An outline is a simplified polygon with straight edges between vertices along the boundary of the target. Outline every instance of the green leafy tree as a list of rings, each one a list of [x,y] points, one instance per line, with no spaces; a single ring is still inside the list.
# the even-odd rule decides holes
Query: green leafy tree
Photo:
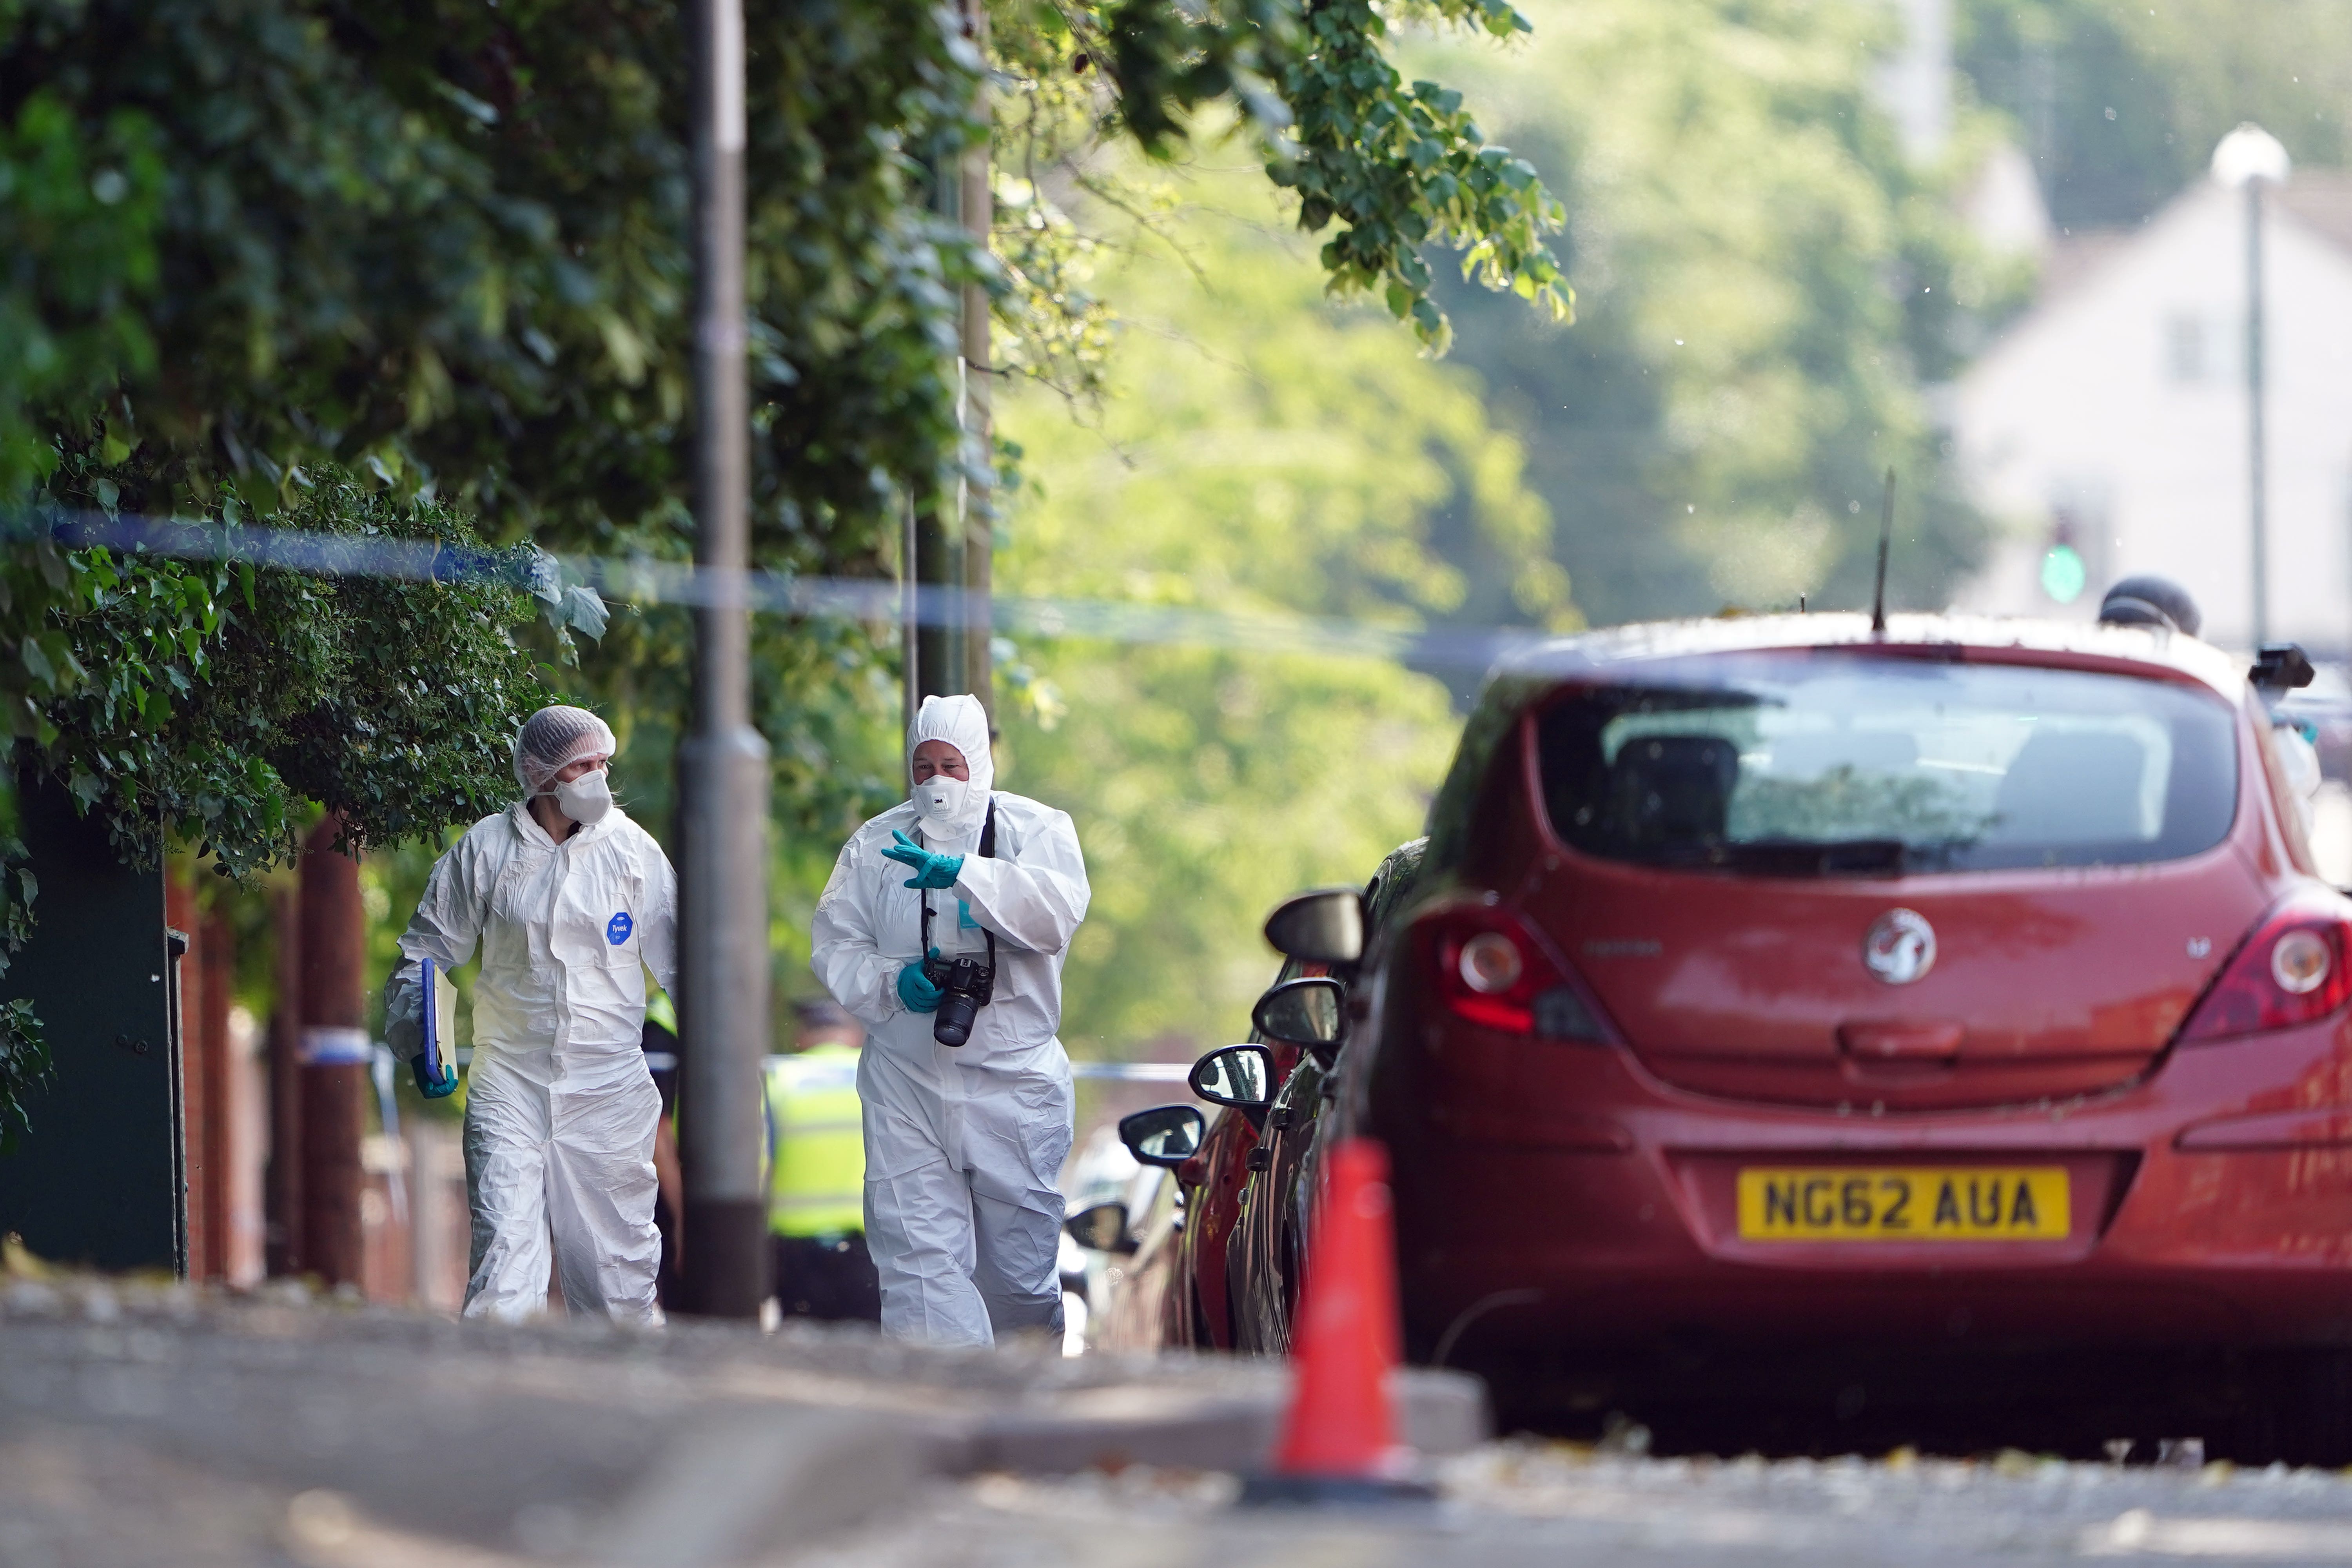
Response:
[[[1489,426],[1473,377],[1421,357],[1377,315],[1319,300],[1317,263],[1276,207],[1232,176],[1195,178],[1161,226],[1175,243],[1123,249],[1095,282],[1124,325],[1097,426],[1074,424],[1060,401],[1041,390],[1004,410],[1031,485],[1015,504],[998,579],[1013,591],[1255,616],[1271,637],[1305,616],[1342,616],[1410,630],[1460,613],[1472,586],[1438,544],[1459,535],[1510,565],[1507,617],[1530,626],[1575,624],[1567,580],[1548,557],[1549,518],[1525,484],[1519,444]],[[1362,880],[1390,848],[1415,835],[1457,728],[1444,684],[1383,660],[1201,647],[1112,646],[1068,639],[1024,642],[1007,666],[1003,784],[1073,812],[1096,895],[1066,970],[1066,1039],[1094,1052],[1172,1034],[1203,1043],[1245,1028],[1249,1005],[1274,971],[1256,930],[1274,901],[1306,886]]]
[[[338,814],[343,841],[353,849],[408,838],[500,808],[512,793],[509,741],[527,713],[553,699],[530,635],[540,602],[531,590],[552,567],[534,551],[483,552],[469,525],[440,503],[400,500],[346,476],[322,471],[279,516],[281,525],[360,542],[429,541],[450,547],[454,582],[411,582],[370,575],[325,577],[241,560],[181,561],[91,549],[69,554],[69,609],[54,616],[79,677],[34,714],[38,764],[87,808],[100,809],[126,860],[152,864],[163,850],[169,824],[227,875],[292,859],[306,802]],[[547,609],[554,657],[571,654],[573,602],[560,594]],[[55,489],[69,496],[98,480],[70,458]],[[242,529],[233,521],[218,536],[233,553]],[[230,519],[246,515],[232,489],[221,500]]]
[[[153,865],[173,830],[225,874],[241,875],[292,858],[307,813],[317,807],[337,815],[341,841],[353,850],[424,835],[499,808],[512,795],[508,741],[529,711],[553,698],[536,651],[568,654],[574,625],[595,623],[578,598],[549,583],[551,563],[533,550],[483,551],[468,525],[440,503],[401,500],[329,469],[311,474],[278,516],[283,525],[359,541],[430,541],[454,549],[469,575],[448,583],[323,577],[234,558],[247,514],[232,485],[220,493],[224,560],[178,560],[99,549],[27,551],[57,576],[28,647],[54,681],[45,693],[19,700],[20,762],[102,818],[125,860]],[[27,1127],[25,1093],[47,1072],[47,1048],[26,1004],[0,1005],[0,1145]],[[0,841],[0,974],[29,934],[37,890],[18,840]],[[48,505],[137,503],[141,499],[79,454],[68,454],[52,478]]]
[[[1318,257],[1334,294],[1376,298],[1436,353],[1451,342],[1426,250],[1456,251],[1461,273],[1566,321],[1573,297],[1546,241],[1565,216],[1529,163],[1487,140],[1459,93],[1428,79],[1407,80],[1392,60],[1397,28],[1422,26],[1508,38],[1528,30],[1528,21],[1505,0],[1244,0],[1238,5],[1180,7],[1146,0],[993,5],[995,54],[1013,89],[997,121],[1008,163],[1020,173],[1000,247],[1013,263],[1007,326],[1019,340],[1094,324],[1084,300],[1052,286],[1067,269],[1047,239],[1063,226],[1037,182],[1041,165],[1099,200],[1120,184],[1094,155],[1106,137],[1123,141],[1162,162],[1196,141],[1223,141],[1238,131],[1256,142],[1269,180],[1291,194],[1298,228],[1328,235]],[[1089,93],[1080,78],[1096,62],[1108,89]]]
[[[2352,150],[2352,5],[2344,0],[2272,0],[2251,7],[2216,0],[2188,0],[2155,6],[2126,0],[1965,0],[1957,8],[1956,53],[1978,100],[2005,112],[2034,162],[2055,222],[2072,227],[2137,223],[2201,175],[2219,140],[2242,121],[2255,121],[2281,138],[2297,162],[2342,168]]]
[[[1813,604],[1849,607],[1868,603],[1885,469],[1901,477],[1890,595],[1898,605],[1937,605],[1975,562],[1982,531],[1948,472],[1921,388],[1956,367],[1962,303],[1992,301],[2004,280],[1965,245],[1938,186],[1906,167],[1872,91],[1879,47],[1893,42],[1893,13],[1878,5],[1711,0],[1543,0],[1531,47],[1503,57],[1433,44],[1429,66],[1461,81],[1568,201],[1573,214],[1566,264],[1580,292],[1574,331],[1549,330],[1457,289],[1458,359],[1486,377],[1496,414],[1522,433],[1532,486],[1551,504],[1556,557],[1575,578],[1580,605],[1598,622]]]

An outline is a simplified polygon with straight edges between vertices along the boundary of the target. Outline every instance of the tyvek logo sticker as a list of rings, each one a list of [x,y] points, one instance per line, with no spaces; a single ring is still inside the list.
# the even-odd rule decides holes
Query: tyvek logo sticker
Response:
[[[605,932],[609,944],[617,946],[625,942],[629,937],[633,930],[633,922],[629,914],[625,911],[614,914],[606,927]]]

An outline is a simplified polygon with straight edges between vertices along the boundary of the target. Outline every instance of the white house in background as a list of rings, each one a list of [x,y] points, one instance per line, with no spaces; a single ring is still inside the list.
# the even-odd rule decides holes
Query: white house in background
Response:
[[[2201,603],[2209,640],[2245,648],[2252,641],[2248,415],[2244,360],[2246,234],[2242,195],[2203,181],[2137,229],[2057,238],[2047,257],[2041,299],[1957,381],[1948,410],[1963,479],[2001,531],[1985,572],[1954,596],[1955,607],[2000,614],[2091,617],[2106,584],[2137,572],[2158,572],[2182,582]],[[2352,652],[2352,177],[2300,173],[2265,199],[2269,635],[2338,659]],[[2058,542],[2072,544],[2088,571],[2081,595],[2062,605],[2042,586],[2044,559]]]

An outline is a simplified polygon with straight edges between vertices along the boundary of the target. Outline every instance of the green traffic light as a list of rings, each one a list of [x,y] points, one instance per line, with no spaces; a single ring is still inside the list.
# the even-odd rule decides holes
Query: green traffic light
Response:
[[[2051,548],[2045,555],[2040,572],[2041,586],[2052,599],[2062,605],[2070,604],[2081,595],[2087,584],[2087,571],[2082,557],[2072,546],[2061,543]]]

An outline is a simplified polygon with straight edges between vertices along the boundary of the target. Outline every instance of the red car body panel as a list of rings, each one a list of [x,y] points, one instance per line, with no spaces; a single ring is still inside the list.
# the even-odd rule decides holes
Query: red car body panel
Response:
[[[2273,757],[2267,716],[2218,651],[2152,633],[1903,616],[1883,644],[1849,616],[1628,629],[1582,643],[1599,681],[1645,658],[1721,650],[1839,647],[1860,657],[2032,663],[2202,687],[2235,708],[2239,790],[2228,836],[2209,850],[2157,864],[1862,877],[1767,877],[1634,865],[1578,854],[1545,820],[1529,700],[1496,742],[1459,849],[1368,965],[1371,1016],[1349,1048],[1344,1118],[1391,1147],[1406,1339],[1416,1357],[1475,1361],[1675,1337],[1930,1345],[2114,1342],[2280,1346],[2352,1344],[2352,1024],[2342,1010],[2308,1025],[2231,1039],[2179,1044],[2181,1023],[2270,909],[2315,881],[2309,849]],[[2063,1238],[1991,1242],[1742,1240],[1735,1216],[1738,1171],[1754,1165],[2059,1167],[2069,1173],[2071,1225]],[[1471,1023],[1436,994],[1423,916],[1464,903],[1514,920],[1599,1015],[1606,1042],[1545,1038]],[[1933,970],[1906,987],[1880,984],[1858,961],[1871,921],[1895,906],[1926,915],[1939,939]]]

